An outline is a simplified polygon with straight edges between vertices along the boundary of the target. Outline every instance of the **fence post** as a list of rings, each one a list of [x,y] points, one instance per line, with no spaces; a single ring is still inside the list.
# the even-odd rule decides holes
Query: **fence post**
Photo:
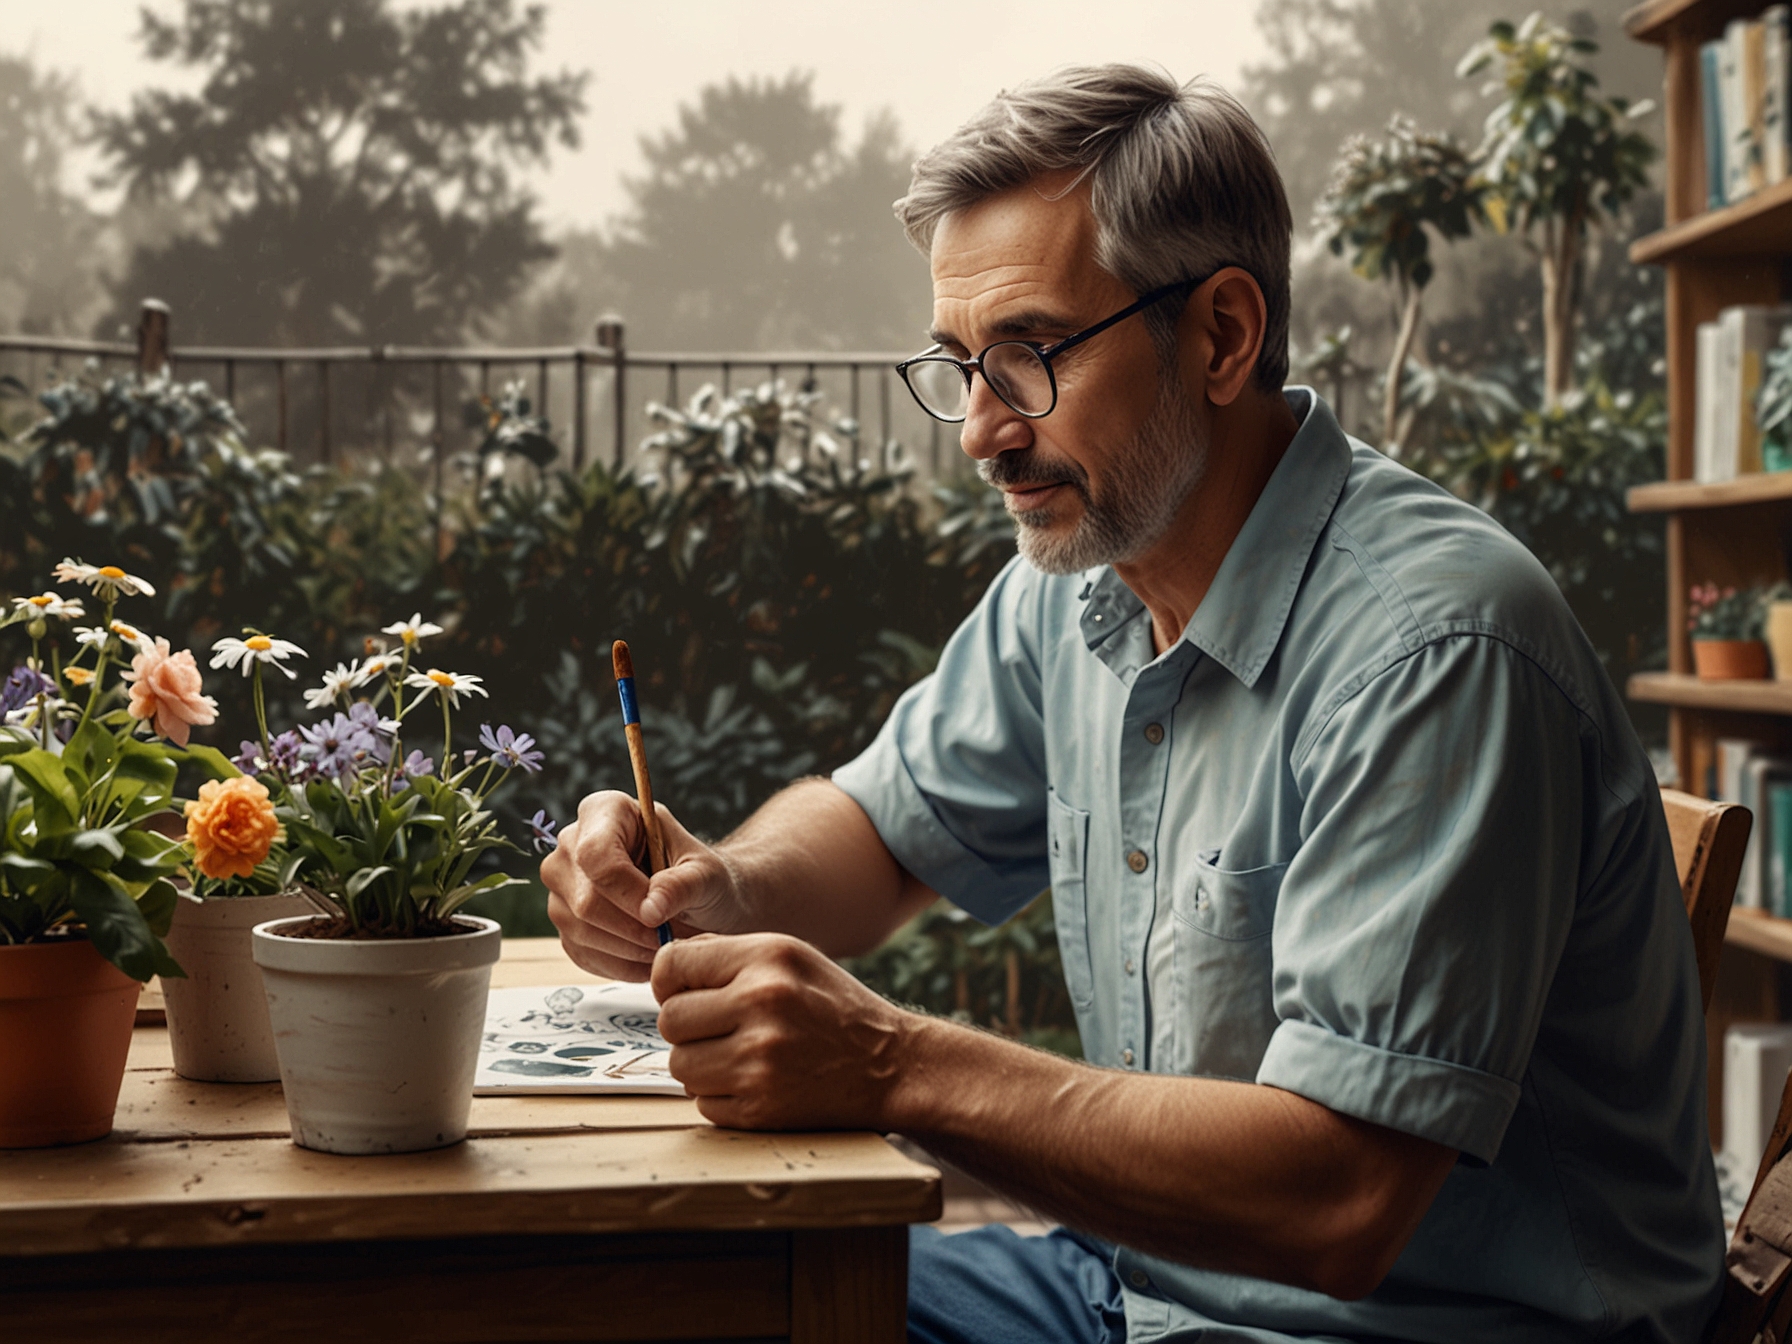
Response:
[[[624,444],[626,432],[626,373],[625,328],[621,316],[611,313],[603,316],[596,325],[595,338],[597,346],[609,353],[614,371],[613,388],[613,469],[620,473],[624,462]]]
[[[584,350],[575,350],[573,361],[573,463],[575,472],[582,472],[585,466],[586,446],[587,391],[586,386],[587,376]]]
[[[168,372],[170,360],[170,308],[165,302],[151,298],[142,301],[137,335],[138,357],[138,372],[145,377],[152,377]]]

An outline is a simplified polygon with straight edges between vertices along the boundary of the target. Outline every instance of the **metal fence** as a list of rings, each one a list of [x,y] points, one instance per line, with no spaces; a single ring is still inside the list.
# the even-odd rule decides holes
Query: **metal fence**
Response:
[[[614,318],[597,323],[593,345],[532,348],[428,348],[393,346],[302,348],[175,346],[170,339],[170,314],[165,304],[145,302],[135,343],[0,334],[0,369],[33,388],[49,372],[69,372],[71,360],[150,370],[166,366],[178,377],[205,380],[237,408],[257,445],[275,446],[301,462],[334,463],[374,453],[394,461],[411,449],[440,476],[442,461],[476,434],[464,426],[463,407],[517,379],[525,380],[538,412],[549,418],[555,440],[575,470],[606,448],[612,465],[620,469],[652,427],[646,409],[650,400],[676,406],[707,383],[723,390],[773,380],[821,393],[824,409],[857,422],[863,451],[901,442],[925,475],[950,470],[943,427],[916,408],[892,367],[904,354],[876,352],[638,352],[627,349],[624,325]]]

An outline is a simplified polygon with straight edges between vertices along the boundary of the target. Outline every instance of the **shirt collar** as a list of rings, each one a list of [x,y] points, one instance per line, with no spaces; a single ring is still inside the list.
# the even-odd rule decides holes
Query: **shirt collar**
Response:
[[[1314,546],[1330,518],[1349,472],[1352,451],[1330,408],[1311,388],[1289,387],[1283,394],[1301,425],[1222,562],[1212,584],[1178,642],[1191,644],[1224,666],[1248,688],[1254,686],[1278,644]],[[1117,657],[1130,665],[1150,662],[1148,629],[1129,629],[1145,606],[1109,566],[1088,587],[1081,627],[1088,648],[1110,665]],[[1142,659],[1132,647],[1142,634],[1146,641]],[[1132,638],[1114,640],[1124,628]]]

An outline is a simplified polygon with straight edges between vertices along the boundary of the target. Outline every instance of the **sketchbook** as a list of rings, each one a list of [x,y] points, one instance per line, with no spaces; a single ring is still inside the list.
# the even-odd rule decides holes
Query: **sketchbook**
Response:
[[[495,989],[490,992],[485,1027],[474,1083],[475,1095],[560,1094],[644,1094],[686,1096],[684,1088],[669,1074],[669,1047],[657,1030],[658,1006],[648,985],[613,981],[602,985]]]

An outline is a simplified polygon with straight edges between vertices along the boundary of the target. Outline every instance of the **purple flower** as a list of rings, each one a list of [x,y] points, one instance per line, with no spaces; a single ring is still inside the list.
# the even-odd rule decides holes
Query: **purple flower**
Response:
[[[556,834],[557,822],[547,818],[544,809],[539,809],[529,821],[533,834],[533,844],[537,853],[544,853],[557,848],[558,840]]]
[[[489,724],[481,724],[480,741],[496,763],[507,769],[520,768],[529,773],[540,772],[544,759],[543,753],[534,749],[535,740],[528,734],[516,734],[508,725],[501,725],[494,733]]]
[[[420,750],[412,750],[400,765],[399,772],[402,777],[411,778],[430,776],[434,774],[434,763],[432,759],[424,756]]]
[[[349,720],[364,731],[372,745],[371,754],[382,765],[389,761],[391,745],[396,736],[399,726],[398,720],[381,718],[374,706],[365,701],[356,701],[347,712]]]
[[[317,773],[341,782],[355,774],[370,761],[381,762],[380,746],[373,731],[339,712],[329,719],[299,730],[302,737],[301,756]]]
[[[41,694],[54,694],[54,687],[49,680],[28,666],[20,665],[15,667],[0,686],[0,715],[23,708]]]
[[[299,779],[305,772],[305,762],[303,757],[304,743],[299,733],[292,729],[275,736],[270,743],[272,758],[270,764],[276,772],[290,779]]]
[[[269,764],[261,755],[259,743],[247,740],[241,740],[238,754],[231,759],[231,763],[244,773],[250,775],[258,774],[269,769]]]

